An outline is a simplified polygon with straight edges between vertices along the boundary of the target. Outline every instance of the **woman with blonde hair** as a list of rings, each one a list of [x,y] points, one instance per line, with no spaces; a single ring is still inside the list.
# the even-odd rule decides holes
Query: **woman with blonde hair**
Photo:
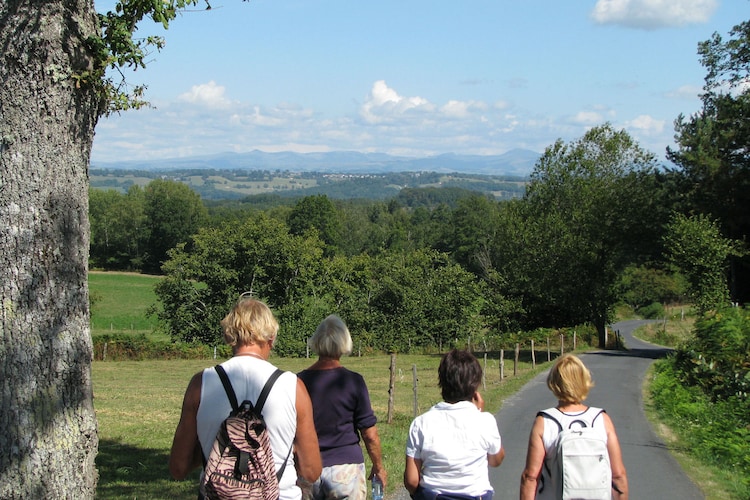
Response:
[[[279,475],[280,500],[299,500],[302,492],[297,485],[298,480],[315,481],[321,473],[321,462],[313,420],[312,404],[304,384],[292,372],[283,372],[272,386],[262,412],[268,429],[276,471]],[[239,401],[248,400],[256,403],[264,386],[276,369],[268,360],[280,327],[267,305],[248,296],[243,296],[221,322],[224,341],[232,347],[233,357],[221,364]],[[220,425],[233,409],[217,370],[212,367],[199,372],[193,376],[185,393],[180,420],[175,431],[169,462],[170,473],[176,479],[183,479],[208,458]]]
[[[628,500],[628,483],[619,442],[614,425],[608,414],[600,408],[589,407],[583,404],[594,384],[589,371],[578,357],[569,354],[559,357],[548,374],[547,385],[559,402],[557,406],[538,413],[530,433],[526,463],[521,479],[520,500],[544,499],[559,500],[561,490],[551,487],[556,481],[551,475],[554,468],[550,465],[556,458],[556,446],[557,438],[561,431],[577,425],[584,425],[601,431],[601,435],[606,437],[606,444],[611,471],[611,497],[620,500]]]

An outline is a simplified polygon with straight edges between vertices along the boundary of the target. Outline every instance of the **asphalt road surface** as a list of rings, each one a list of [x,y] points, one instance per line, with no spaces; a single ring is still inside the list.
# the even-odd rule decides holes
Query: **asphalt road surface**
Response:
[[[629,482],[630,498],[636,500],[680,500],[703,499],[703,495],[671,456],[665,445],[652,430],[644,412],[641,392],[645,372],[654,360],[664,355],[666,349],[632,338],[632,331],[645,321],[634,320],[613,324],[610,331],[619,331],[624,338],[628,351],[599,351],[580,355],[582,360],[590,370],[595,384],[587,400],[589,405],[605,408],[613,421],[620,441]],[[554,406],[556,401],[546,385],[546,370],[505,401],[496,417],[507,456],[500,468],[490,468],[490,479],[495,491],[494,500],[518,499],[520,479],[524,466],[529,432],[537,411]]]

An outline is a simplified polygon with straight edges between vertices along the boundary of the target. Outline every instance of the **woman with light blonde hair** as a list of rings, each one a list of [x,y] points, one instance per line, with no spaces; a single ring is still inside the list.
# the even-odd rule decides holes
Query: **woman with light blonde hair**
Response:
[[[176,479],[184,479],[192,470],[201,466],[207,459],[220,426],[233,409],[219,375],[219,368],[226,374],[238,401],[249,400],[256,403],[266,383],[278,369],[268,361],[280,326],[266,303],[244,294],[221,322],[224,341],[232,347],[233,356],[216,367],[208,368],[195,374],[189,383],[184,397],[181,416],[174,435],[169,461],[170,474]],[[280,489],[280,500],[299,500],[303,494],[297,482],[316,481],[322,469],[317,437],[314,426],[312,404],[304,384],[291,372],[282,372],[272,387],[262,411],[267,427]]]
[[[550,487],[555,481],[550,475],[553,468],[550,464],[556,457],[556,438],[563,428],[567,429],[582,424],[600,430],[605,436],[611,471],[612,486],[611,490],[612,498],[620,500],[628,500],[628,483],[620,446],[614,425],[608,414],[602,409],[587,406],[583,404],[594,384],[590,372],[580,359],[573,355],[568,354],[558,358],[548,374],[547,385],[558,401],[557,406],[538,413],[530,433],[525,469],[521,477],[520,500],[544,499],[559,500],[560,492]]]

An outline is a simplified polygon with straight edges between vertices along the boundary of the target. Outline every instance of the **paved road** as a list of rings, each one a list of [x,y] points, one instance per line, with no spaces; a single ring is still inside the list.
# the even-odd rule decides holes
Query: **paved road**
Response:
[[[679,500],[704,499],[702,493],[689,479],[669,453],[664,444],[653,432],[643,411],[641,389],[645,372],[653,361],[665,354],[666,349],[635,339],[631,332],[644,321],[633,320],[617,323],[611,327],[622,334],[629,351],[601,351],[585,354],[580,357],[591,371],[595,384],[587,401],[591,405],[605,408],[614,422],[621,444],[630,487],[630,498],[636,500]],[[537,411],[555,405],[556,401],[545,385],[547,371],[531,381],[515,395],[505,401],[497,416],[500,431],[506,451],[506,459],[499,468],[490,469],[490,478],[495,490],[494,500],[517,499],[521,473],[524,467],[529,430]]]

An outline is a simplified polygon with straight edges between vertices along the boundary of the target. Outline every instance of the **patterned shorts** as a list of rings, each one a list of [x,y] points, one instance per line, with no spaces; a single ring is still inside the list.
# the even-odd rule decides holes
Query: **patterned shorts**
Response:
[[[355,500],[367,500],[367,495],[365,469],[364,463],[358,464],[345,464],[329,466],[323,468],[320,478],[313,484],[311,490],[303,491],[303,500],[342,500],[346,499]]]

